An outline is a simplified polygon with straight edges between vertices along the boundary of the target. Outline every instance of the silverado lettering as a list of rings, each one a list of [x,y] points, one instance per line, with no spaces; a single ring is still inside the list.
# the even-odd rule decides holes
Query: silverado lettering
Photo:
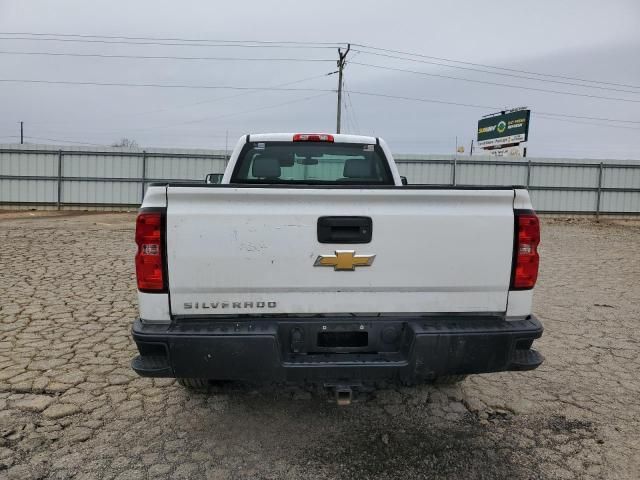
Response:
[[[267,301],[253,302],[245,301],[243,302],[184,302],[183,306],[185,310],[192,309],[217,309],[219,308],[224,309],[228,308],[243,309],[241,308],[248,309],[256,308],[260,309],[267,308],[277,308],[277,302],[273,301]]]

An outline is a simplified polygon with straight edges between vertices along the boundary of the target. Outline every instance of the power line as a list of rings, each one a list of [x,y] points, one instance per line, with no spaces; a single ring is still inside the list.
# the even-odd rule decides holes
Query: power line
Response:
[[[355,133],[355,130],[351,121],[350,117],[350,113],[346,102],[345,101],[344,108],[344,121],[345,131],[342,133],[351,133],[351,134]]]
[[[0,51],[0,54],[9,55],[79,57],[117,59],[161,59],[191,61],[244,61],[293,62],[332,62],[332,59],[317,59],[284,57],[280,58],[238,57],[198,57],[133,55],[96,54],[46,52]],[[440,74],[430,73],[350,61],[350,63],[361,66],[415,74],[456,80],[503,87],[523,89],[548,93],[570,95],[609,100],[635,102],[640,103],[640,100],[625,99],[572,92],[557,91],[525,86],[513,85],[451,76]],[[569,82],[559,82],[553,81],[551,82],[577,86],[624,92],[635,94],[640,94],[640,92],[577,84]],[[535,80],[541,80],[529,77],[515,76]]]
[[[185,122],[175,123],[168,125],[153,126],[128,129],[137,131],[142,130],[154,130],[160,128],[170,128],[182,125],[188,125],[224,118],[233,117],[237,115],[243,115],[248,113],[252,113],[273,108],[280,108],[291,104],[303,102],[331,94],[334,92],[324,92],[317,95],[312,95],[287,101],[250,109],[238,112],[234,112],[210,117],[205,117],[194,120],[189,120]],[[116,134],[121,131],[115,131],[109,132],[86,132],[92,134],[98,133],[103,134]]]
[[[430,56],[417,53],[405,52],[397,50],[381,48],[362,44],[353,43],[354,46],[364,48],[385,52],[417,57],[448,62],[474,66],[519,73],[569,80],[579,81],[587,83],[593,83],[623,87],[636,88],[640,89],[640,86],[634,85],[611,82],[587,79],[562,75],[542,73],[530,71],[490,65],[463,61],[441,57]],[[374,54],[375,53],[365,51],[364,53]]]
[[[258,91],[241,91],[243,92],[225,96],[183,104],[172,107],[158,109],[140,112],[127,113],[108,117],[109,118],[133,117],[141,115],[146,115],[165,112],[168,111],[195,106],[212,103],[219,101],[241,97],[258,93]],[[322,74],[273,85],[270,87],[278,88],[301,83],[308,81],[326,77],[331,75],[335,72],[331,72]],[[49,124],[53,122],[29,122],[32,124]],[[56,126],[62,122],[56,121]],[[71,122],[63,122],[67,124]]]
[[[197,120],[186,122],[184,124],[198,123],[203,121],[207,121],[222,118],[226,118],[238,115],[242,115],[247,113],[251,113],[259,111],[273,108],[277,108],[291,104],[298,103],[310,100],[327,95],[334,92],[325,92],[315,95],[308,96],[284,102],[279,102],[279,103],[251,109],[243,111],[219,115],[211,117],[207,117]]]
[[[0,82],[11,83],[44,84],[76,85],[95,86],[135,87],[156,88],[172,88],[195,89],[251,90],[276,91],[306,91],[329,92],[333,92],[336,90],[326,89],[283,88],[269,87],[241,87],[233,86],[211,85],[167,84],[162,84],[148,83],[140,84],[121,82],[98,82],[76,81],[43,80],[39,79],[0,79]]]
[[[534,111],[532,109],[532,113],[541,114],[549,116],[561,117],[565,118],[580,119],[592,120],[610,122],[628,123],[635,124],[640,124],[640,121],[630,120],[615,119],[602,117],[582,116],[576,115],[564,114],[552,112]]]
[[[418,144],[423,144],[444,145],[451,145],[453,142],[450,140],[415,140],[397,139],[393,139],[392,142],[395,143]],[[391,142],[391,139],[388,140]]]
[[[397,95],[383,94],[371,92],[367,92],[351,90],[351,93],[355,95],[371,96],[384,98],[423,102],[457,106],[490,110],[495,110],[502,107],[499,107],[475,104],[469,104],[465,103],[441,100],[402,96]]]
[[[0,37],[0,40],[15,40],[44,41],[78,43],[111,44],[134,45],[174,46],[185,47],[226,47],[249,48],[275,48],[298,49],[331,49],[336,48],[331,46],[317,45],[298,45],[294,44],[288,45],[264,44],[260,43],[197,43],[175,42],[140,41],[118,40],[81,39],[75,38],[51,38],[29,37]]]
[[[344,80],[344,90],[346,98],[344,104],[346,116],[349,126],[349,128],[352,133],[361,134],[360,130],[351,98],[347,89],[347,84]]]
[[[43,36],[50,37],[65,37],[86,38],[109,39],[138,40],[169,41],[192,42],[238,43],[265,44],[276,44],[315,45],[325,46],[332,48],[345,44],[345,42],[324,42],[302,41],[277,41],[255,40],[232,40],[210,39],[192,39],[177,37],[152,37],[140,36],[134,37],[130,36],[108,35],[72,34],[49,33],[37,32],[0,32],[0,35],[27,35],[37,37]]]
[[[155,110],[153,111],[135,113],[130,115],[140,115],[174,110],[176,108],[184,108],[206,104],[213,103],[217,101],[230,99],[253,94],[258,93],[257,91],[247,91],[232,95],[206,100],[180,105],[176,107]],[[333,75],[336,72],[330,72],[324,74],[308,77],[288,82],[272,85],[271,88],[278,88],[301,83]]]
[[[347,102],[345,102],[344,105],[345,115],[345,119],[346,131],[349,133],[357,133],[355,130],[355,124],[353,121],[351,112]]]
[[[131,36],[115,35],[66,34],[38,32],[0,32],[0,35],[14,36],[3,39],[46,40],[54,41],[60,39],[75,40],[88,40],[92,39],[103,40],[150,41],[159,42],[163,45],[169,45],[163,42],[200,43],[206,42],[203,46],[213,46],[209,43],[232,46],[247,45],[264,45],[283,48],[298,47],[311,47],[334,48],[348,44],[348,42],[322,42],[282,40],[276,41],[231,39],[213,39],[170,37]],[[443,57],[429,56],[424,54],[383,48],[365,44],[352,43],[353,46],[359,47],[380,52],[384,52],[461,64],[532,75],[608,85],[636,88],[640,89],[640,86],[603,81],[553,74],[543,73],[517,69],[464,61]],[[353,51],[374,55],[382,54],[364,51],[358,49]],[[443,66],[456,67],[451,65],[435,64]],[[400,58],[406,60],[412,60],[395,56],[391,58]],[[482,70],[478,70],[487,73],[496,73]],[[24,36],[35,37],[26,39]],[[598,87],[584,85],[590,88]]]
[[[629,99],[614,97],[608,97],[582,93],[551,90],[533,87],[516,85],[472,79],[439,74],[416,71],[378,65],[369,64],[357,62],[350,62],[351,64],[361,66],[372,68],[388,70],[426,76],[442,78],[481,84],[536,91],[546,93],[559,94],[600,99],[636,103],[640,103],[640,100]]]
[[[70,81],[39,80],[23,79],[0,79],[0,82],[12,83],[43,84],[80,85],[101,86],[134,87],[169,88],[202,89],[222,89],[246,91],[289,91],[335,93],[335,89],[292,88],[268,87],[242,87],[211,85],[155,84],[136,84],[120,82],[92,82]],[[500,110],[502,107],[483,105],[432,99],[384,94],[369,92],[355,91],[351,90],[352,94],[375,97],[451,105],[473,108],[495,110]],[[546,112],[538,112],[546,115],[570,118],[614,122],[640,124],[640,121],[575,115]]]
[[[252,40],[195,39],[175,37],[158,37],[70,34],[66,34],[35,32],[0,32],[1,39],[8,40],[57,41],[96,43],[118,43],[138,45],[198,46],[209,47],[255,47],[278,48],[333,48],[347,44],[347,42],[274,41]],[[531,75],[605,85],[626,87],[640,89],[640,86],[627,84],[588,79],[563,75],[551,74],[497,66],[426,55],[419,53],[389,49],[363,44],[354,43],[351,45],[373,51],[353,50],[363,53],[411,61],[417,61],[413,59],[396,56],[401,55],[485,68]],[[423,62],[453,68],[464,68],[456,65],[448,65],[440,63]],[[509,75],[505,73],[491,72],[483,70],[469,69],[491,74]],[[580,85],[589,88],[604,88],[591,85]],[[553,81],[544,79],[528,78],[533,80],[544,81]],[[385,55],[375,52],[385,52],[397,55]]]
[[[351,90],[351,93],[355,95],[359,95],[412,101],[450,105],[489,110],[501,110],[502,107],[473,104],[422,98],[384,94]],[[551,116],[563,117],[579,119],[613,122],[640,124],[640,121],[632,120],[627,120],[597,117],[573,115],[550,112],[541,112],[532,110],[532,112]]]
[[[315,95],[313,95],[278,103],[250,109],[248,110],[219,115],[211,117],[204,117],[199,119],[166,125],[158,126],[141,127],[129,129],[130,130],[138,131],[143,130],[151,130],[177,127],[175,126],[187,125],[204,122],[212,120],[250,113],[252,113],[263,110],[282,107],[290,104],[303,102],[326,95],[335,93],[332,90]]]
[[[570,123],[593,126],[614,128],[619,129],[619,128],[635,130],[640,130],[640,127],[636,127],[625,125],[618,125],[609,123],[605,123],[585,122],[571,119],[563,118],[558,118],[544,114],[533,112],[535,117],[540,117],[545,119]]]
[[[159,128],[170,128],[182,125],[188,125],[223,118],[232,117],[238,115],[243,115],[247,113],[251,113],[269,109],[283,107],[294,103],[298,103],[331,94],[334,92],[324,92],[317,95],[311,95],[306,97],[298,98],[285,102],[281,102],[274,104],[242,111],[213,116],[214,117],[206,117],[195,120],[189,120],[185,122],[176,123],[169,125],[154,126],[129,129],[127,130],[133,130],[137,131],[142,130],[153,130]],[[86,132],[92,134],[98,133],[103,134],[108,132],[100,131],[102,132]],[[199,135],[201,136],[210,137],[215,137],[215,135]],[[120,132],[118,131],[112,131],[110,134]],[[224,137],[226,135],[217,135],[220,137]]]
[[[354,125],[356,129],[356,133],[360,134],[361,131],[359,123],[357,119],[357,115],[356,115],[349,89],[347,88],[347,84],[345,79],[344,85],[347,98],[347,102],[345,104],[345,108],[347,104],[349,105],[349,109],[353,120]]]
[[[67,128],[63,130],[54,130],[46,128],[42,129],[38,129],[38,134],[54,135],[55,136],[59,134],[62,135],[73,134],[76,138],[78,135],[87,136],[106,136],[110,138],[117,136],[126,134],[128,128],[124,127],[119,130],[79,130],[75,128]],[[187,132],[166,132],[161,135],[164,137],[169,137],[173,136],[184,137],[197,137],[216,138],[223,139],[227,137],[226,133],[221,134],[211,133],[195,133],[192,131]],[[241,135],[246,134],[246,131],[237,130],[229,133],[240,138]],[[208,131],[208,127],[204,128]]]
[[[381,57],[413,62],[416,63],[432,65],[481,73],[493,75],[501,77],[509,77],[529,80],[534,81],[550,83],[602,90],[607,91],[612,91],[624,93],[640,94],[640,91],[600,86],[601,85],[586,85],[569,81],[553,80],[545,78],[538,78],[525,75],[521,75],[503,72],[496,72],[478,68],[466,67],[456,65],[452,65],[436,62],[411,58],[406,58],[393,55],[355,50],[357,52]],[[630,88],[640,88],[640,87],[627,86]]]
[[[284,58],[238,57],[196,57],[174,56],[159,55],[155,56],[147,55],[131,55],[109,54],[85,54],[81,53],[39,52],[9,51],[0,51],[0,54],[7,55],[45,56],[68,57],[84,57],[97,58],[120,59],[153,59],[184,60],[189,61],[193,60],[200,61],[263,61],[277,62],[279,61],[288,62],[333,62],[333,59],[301,58],[296,58],[290,57]]]
[[[34,140],[38,140],[53,141],[63,143],[77,144],[84,145],[96,146],[100,146],[102,147],[107,145],[87,142],[81,142],[69,140],[61,139],[54,139],[50,138],[38,137],[28,136],[30,137],[25,137]]]
[[[194,120],[188,120],[184,122],[174,123],[167,125],[160,125],[144,127],[130,128],[127,131],[155,130],[161,128],[171,128],[183,125],[190,125],[196,123],[200,123],[221,118],[230,117],[237,115],[242,115],[268,109],[283,107],[290,104],[302,102],[326,95],[336,93],[332,90],[330,91],[321,93],[317,95],[312,95],[287,101],[261,107],[253,108],[249,110],[245,110],[240,112],[233,112],[211,117],[205,117]],[[113,130],[113,133],[121,132]]]

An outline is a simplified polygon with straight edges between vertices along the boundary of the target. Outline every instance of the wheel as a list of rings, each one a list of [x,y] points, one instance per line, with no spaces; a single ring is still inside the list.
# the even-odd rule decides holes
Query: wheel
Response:
[[[446,375],[437,377],[433,380],[433,384],[438,385],[451,385],[459,383],[466,379],[467,375]]]
[[[189,389],[206,389],[209,383],[207,379],[199,378],[178,378],[178,383],[182,386]]]

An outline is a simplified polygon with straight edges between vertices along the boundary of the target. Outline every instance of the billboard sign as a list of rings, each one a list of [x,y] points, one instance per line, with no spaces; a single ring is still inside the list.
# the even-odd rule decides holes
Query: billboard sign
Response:
[[[479,147],[486,148],[497,147],[505,145],[523,142],[527,142],[530,116],[530,110],[524,108],[523,110],[511,111],[479,120],[478,125],[478,134],[477,139]]]

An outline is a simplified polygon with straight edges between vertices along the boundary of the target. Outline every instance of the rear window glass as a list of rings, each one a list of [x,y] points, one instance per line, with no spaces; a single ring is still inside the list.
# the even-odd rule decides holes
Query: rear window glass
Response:
[[[354,144],[319,142],[253,142],[246,145],[240,154],[231,179],[231,183],[288,184],[364,184],[393,185],[393,180],[384,154],[379,146],[372,144]]]

